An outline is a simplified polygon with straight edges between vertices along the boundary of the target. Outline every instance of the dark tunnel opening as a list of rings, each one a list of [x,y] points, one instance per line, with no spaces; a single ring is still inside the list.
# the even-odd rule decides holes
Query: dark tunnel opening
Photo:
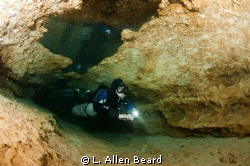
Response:
[[[89,68],[99,64],[102,60],[115,54],[119,47],[124,43],[121,39],[121,31],[126,28],[129,28],[134,30],[138,30],[139,26],[121,27],[114,27],[98,22],[87,23],[72,21],[68,21],[64,19],[52,17],[48,20],[44,27],[49,30],[44,35],[40,42],[44,47],[49,49],[53,53],[61,55],[72,59],[73,64],[64,69],[63,72],[76,72],[80,74],[85,74]],[[49,110],[54,113],[59,125],[61,119],[70,123],[75,124],[90,132],[104,132],[127,133],[136,133],[135,128],[129,122],[107,117],[97,117],[87,118],[74,116],[71,111],[73,106],[77,104],[83,104],[87,100],[86,96],[82,95],[79,101],[74,94],[74,89],[68,89],[67,84],[71,80],[63,80],[54,85],[50,85],[37,91],[36,92],[32,99],[37,104]],[[87,90],[81,89],[81,92],[85,92]]]
[[[87,117],[75,116],[72,113],[72,109],[75,105],[84,103],[88,100],[88,96],[85,94],[86,90],[80,88],[81,97],[77,98],[74,94],[74,89],[59,89],[51,88],[51,89],[37,93],[32,99],[35,103],[51,111],[55,114],[54,118],[55,118],[61,128],[64,126],[59,123],[63,120],[72,124],[79,126],[85,130],[91,133],[101,132],[118,133],[131,133],[138,134],[142,133],[138,127],[136,127],[136,120],[132,122],[119,120],[115,118],[99,116],[91,117],[85,118]]]
[[[115,54],[119,47],[124,43],[121,39],[121,30],[128,28],[133,28],[131,27],[113,27],[99,22],[87,23],[72,21],[68,21],[64,19],[58,18],[50,18],[45,25],[49,32],[44,33],[43,38],[40,39],[40,42],[44,47],[49,49],[52,53],[59,54],[72,59],[73,64],[64,69],[64,72],[69,72],[73,71],[81,74],[85,74],[89,68],[99,64],[102,60]]]
[[[112,27],[102,23],[85,23],[65,20],[60,18],[51,18],[45,25],[49,32],[44,33],[44,37],[40,41],[42,45],[53,53],[65,56],[71,58],[73,62],[73,64],[67,67],[63,72],[76,72],[82,74],[84,74],[92,67],[99,64],[102,60],[115,54],[118,48],[122,45],[121,32],[125,27]],[[99,117],[87,118],[74,116],[71,111],[73,106],[77,103],[83,104],[87,100],[86,96],[82,96],[80,100],[75,97],[73,89],[68,89],[66,84],[71,80],[66,80],[52,86],[52,85],[35,93],[37,94],[32,98],[34,102],[56,114],[55,119],[57,119],[59,126],[60,124],[60,119],[64,120],[70,123],[75,124],[90,132],[102,132],[129,133],[134,132],[133,126],[129,125],[130,122],[121,121],[116,119],[105,117]],[[84,91],[86,90],[80,89]]]

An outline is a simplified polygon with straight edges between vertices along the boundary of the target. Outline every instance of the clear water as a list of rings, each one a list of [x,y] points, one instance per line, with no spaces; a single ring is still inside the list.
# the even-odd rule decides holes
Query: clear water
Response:
[[[217,138],[210,136],[203,138],[192,137],[182,138],[173,138],[161,135],[149,136],[138,135],[122,133],[100,132],[93,132],[81,131],[80,133],[78,128],[70,124],[70,125],[64,123],[65,126],[63,130],[70,134],[70,136],[65,133],[64,137],[70,142],[72,148],[78,149],[78,153],[76,157],[80,159],[83,156],[88,156],[91,160],[94,155],[98,161],[101,161],[103,165],[108,155],[113,160],[113,155],[123,159],[127,157],[130,161],[130,165],[137,165],[133,157],[137,156],[140,160],[139,166],[144,164],[140,161],[143,157],[145,160],[162,157],[162,165],[181,165],[212,166],[243,165],[249,165],[250,149],[249,150],[250,138],[245,138],[241,139],[235,138]],[[154,165],[146,162],[145,165]],[[160,165],[156,161],[155,165]]]
[[[101,160],[104,161],[107,156],[118,155],[123,158],[128,157],[132,163],[134,155],[143,158],[157,158],[161,155],[163,159],[163,163],[176,163],[196,165],[228,165],[232,164],[245,165],[249,165],[250,152],[249,148],[250,142],[249,138],[240,139],[236,138],[216,138],[212,137],[200,138],[191,137],[187,138],[173,138],[161,135],[153,136],[141,136],[133,134],[135,129],[129,123],[110,119],[98,119],[93,118],[88,119],[80,117],[73,117],[71,113],[71,109],[74,104],[74,99],[72,95],[60,97],[56,97],[52,94],[45,96],[40,96],[35,102],[54,112],[58,115],[57,121],[61,129],[66,132],[62,135],[71,145],[71,147],[78,150],[77,157],[79,161],[82,156],[87,155],[90,157],[95,156]],[[72,59],[74,63],[65,70],[65,72],[74,71],[80,73],[86,73],[88,69],[96,65],[105,58],[114,55],[122,44],[120,36],[121,30],[125,27],[119,28],[113,28],[101,23],[93,23],[89,24],[72,22],[68,22],[64,20],[56,19],[50,19],[45,26],[49,30],[40,41],[44,46],[54,53],[63,55]]]
[[[40,39],[40,43],[46,48],[47,48],[53,53],[62,55],[71,58],[74,63],[64,70],[64,72],[68,72],[72,71],[77,72],[82,74],[86,73],[88,69],[100,63],[104,59],[113,55],[117,52],[117,50],[122,44],[121,35],[121,31],[125,28],[129,27],[112,27],[108,25],[101,23],[86,23],[76,22],[64,20],[57,18],[50,18],[45,25],[49,32],[44,33],[42,39]]]
[[[45,27],[49,31],[43,34],[44,37],[40,39],[40,42],[44,47],[49,49],[52,53],[71,58],[73,62],[73,64],[64,69],[64,72],[76,72],[82,74],[86,73],[88,69],[100,63],[102,60],[115,54],[117,50],[123,43],[121,39],[121,31],[126,28],[128,28],[137,31],[141,25],[133,25],[129,27],[114,27],[98,22],[87,23],[71,21],[53,17],[46,22]],[[121,132],[129,133],[133,132],[131,126],[123,122],[111,119],[102,119],[94,118],[83,121],[81,117],[77,117],[73,116],[71,110],[77,100],[73,94],[72,89],[68,89],[66,85],[66,81],[61,81],[54,86],[51,86],[36,94],[32,99],[39,105],[53,112],[60,118],[66,121],[77,125],[89,131],[102,131],[118,133]]]

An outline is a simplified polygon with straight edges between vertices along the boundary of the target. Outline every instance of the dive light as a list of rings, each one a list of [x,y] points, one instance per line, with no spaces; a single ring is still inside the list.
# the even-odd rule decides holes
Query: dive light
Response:
[[[132,113],[134,117],[138,117],[139,115],[139,113],[137,109],[135,108],[134,107],[132,111],[134,111]]]

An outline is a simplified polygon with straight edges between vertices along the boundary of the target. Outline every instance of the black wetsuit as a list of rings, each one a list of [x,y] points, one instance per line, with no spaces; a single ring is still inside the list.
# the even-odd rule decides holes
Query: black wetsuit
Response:
[[[119,100],[119,98],[116,93],[115,93],[108,89],[100,89],[97,93],[93,100],[93,104],[94,110],[99,114],[97,115],[103,116],[107,116],[114,117],[118,118],[122,104],[123,101],[121,100]]]

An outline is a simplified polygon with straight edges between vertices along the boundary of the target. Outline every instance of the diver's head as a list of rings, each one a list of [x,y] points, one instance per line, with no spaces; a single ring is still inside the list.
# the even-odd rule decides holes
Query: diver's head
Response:
[[[118,94],[116,95],[122,99],[127,95],[128,89],[125,85],[123,81],[124,80],[118,79],[114,79],[116,80],[113,80],[111,87],[111,91],[116,94]]]

